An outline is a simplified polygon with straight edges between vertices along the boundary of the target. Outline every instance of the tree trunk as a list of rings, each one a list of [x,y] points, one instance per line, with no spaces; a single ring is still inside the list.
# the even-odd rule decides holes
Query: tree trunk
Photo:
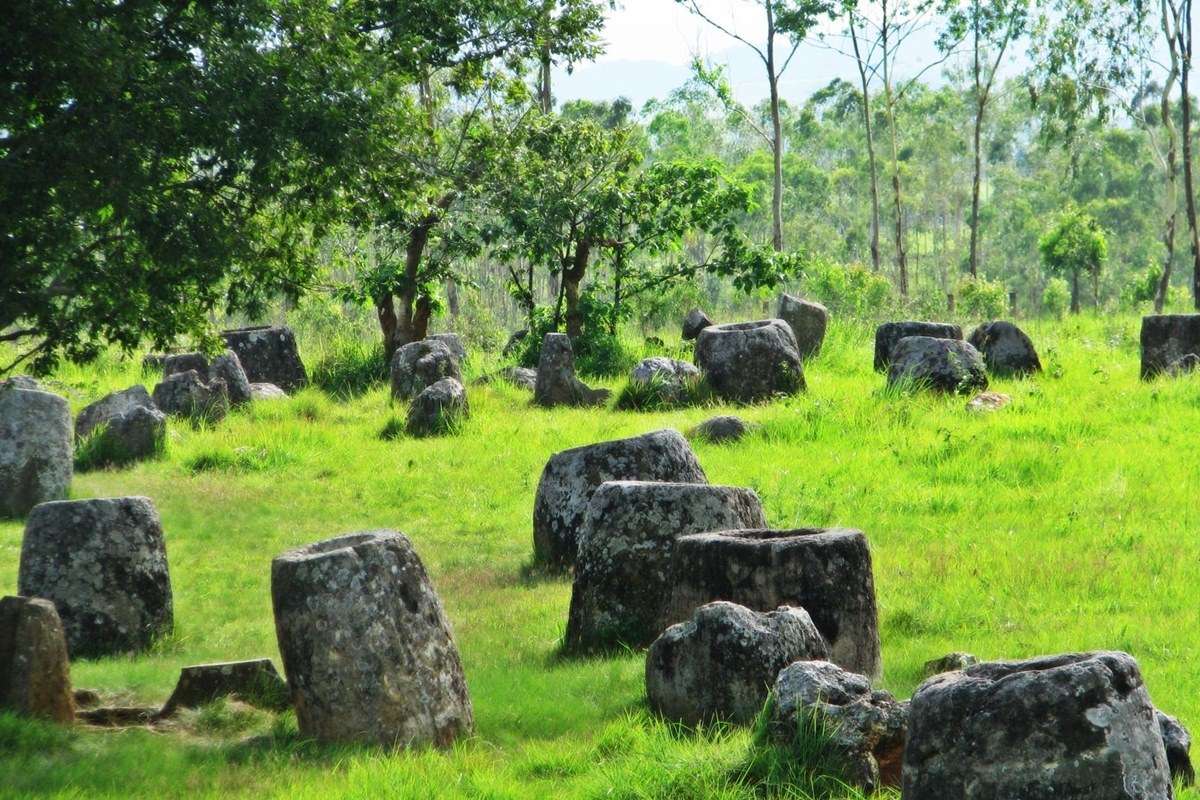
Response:
[[[766,64],[770,91],[770,110],[772,129],[773,182],[772,205],[772,245],[775,252],[783,251],[782,210],[783,179],[782,174],[782,158],[783,142],[779,103],[778,75],[775,68],[774,46],[775,42],[775,28],[773,4],[768,1],[766,8],[768,25],[767,54]]]
[[[1078,314],[1080,311],[1080,276],[1078,271],[1074,271],[1072,275],[1071,306],[1070,310],[1072,314]]]
[[[580,288],[585,275],[590,253],[590,243],[585,241],[577,244],[574,256],[570,265],[562,274],[562,296],[565,303],[566,329],[568,336],[574,339],[582,335],[583,331],[583,317],[580,305]]]
[[[1195,188],[1192,159],[1191,118],[1192,107],[1189,89],[1192,49],[1191,18],[1191,0],[1185,0],[1182,6],[1185,12],[1177,30],[1177,38],[1180,43],[1181,66],[1180,85],[1182,108],[1182,149],[1186,210],[1193,262],[1193,298],[1196,309],[1200,311],[1200,232],[1197,228],[1197,217],[1195,197]]]
[[[403,281],[391,292],[377,300],[377,314],[381,327],[385,356],[389,364],[396,350],[403,345],[425,338],[432,309],[430,299],[419,293],[419,270],[431,230],[439,218],[431,215],[414,227],[410,235],[405,254],[405,272]]]
[[[447,280],[445,286],[447,301],[447,308],[451,316],[458,316],[460,309],[460,305],[459,294],[457,284],[454,280]]]
[[[907,297],[909,288],[907,258],[905,247],[903,202],[898,163],[898,139],[896,127],[895,100],[891,82],[890,57],[888,41],[888,2],[882,2],[883,20],[881,36],[885,95],[885,104],[890,130],[893,201],[894,205],[894,233],[899,286],[901,297]]]
[[[978,278],[978,232],[982,162],[981,153],[981,135],[986,98],[981,88],[979,26],[979,17],[978,0],[976,0],[973,13],[974,31],[973,66],[975,85],[976,112],[974,124],[973,143],[974,167],[972,185],[972,202],[970,222],[970,239],[969,270],[972,278]]]
[[[1163,238],[1166,253],[1160,278],[1154,295],[1154,309],[1156,314],[1162,314],[1168,296],[1174,257],[1178,208],[1178,149],[1177,134],[1171,112],[1170,100],[1179,72],[1179,59],[1176,42],[1172,34],[1173,25],[1178,23],[1178,18],[1172,19],[1167,0],[1161,0],[1161,26],[1168,44],[1171,62],[1160,100],[1160,117],[1168,138],[1165,163],[1167,180],[1166,215]]]
[[[862,92],[864,126],[870,176],[871,214],[870,227],[870,248],[873,271],[879,272],[881,268],[880,241],[880,202],[876,156],[874,145],[870,103],[869,81],[867,73],[867,65],[862,58],[854,22],[853,11],[849,18],[851,37],[859,73]]]

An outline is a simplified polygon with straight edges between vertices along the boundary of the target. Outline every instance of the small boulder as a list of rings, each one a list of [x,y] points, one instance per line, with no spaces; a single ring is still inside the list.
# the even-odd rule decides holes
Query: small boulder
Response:
[[[971,654],[962,652],[954,652],[937,659],[926,661],[924,665],[924,674],[927,678],[947,672],[962,670],[979,663],[978,658]]]
[[[182,708],[198,708],[223,698],[234,697],[250,705],[278,711],[284,710],[289,704],[287,686],[270,659],[262,659],[204,664],[183,667],[174,691],[157,715],[159,719],[169,717]]]
[[[53,603],[46,599],[10,596],[0,599],[0,710],[65,724],[73,723],[75,712],[70,680],[68,652],[62,625]]]
[[[541,474],[535,498],[533,520],[534,556],[536,562],[556,568],[570,567],[575,564],[578,538],[593,494],[600,485],[609,481],[657,481],[683,483],[708,483],[707,478],[686,440],[675,430],[662,430],[635,437],[582,446],[557,453],[549,459]]]
[[[209,359],[203,353],[197,352],[187,352],[161,355],[162,373],[164,378],[176,374],[194,370],[202,375],[207,374],[210,364]]]
[[[825,336],[828,323],[828,311],[823,305],[784,293],[780,298],[777,316],[790,326],[796,340],[801,359],[806,360],[819,354]]]
[[[207,373],[209,381],[221,380],[225,384],[230,405],[235,407],[250,402],[252,398],[252,387],[236,353],[228,349],[222,354],[213,359],[209,366]]]
[[[685,361],[659,356],[644,359],[632,369],[629,382],[637,387],[652,388],[663,402],[670,404],[680,403],[687,399],[689,390],[702,379],[700,371],[695,365]]]
[[[166,417],[157,407],[144,387],[139,384],[122,391],[109,394],[84,408],[76,418],[75,433],[76,440],[83,440],[101,430],[104,441],[101,451],[113,462],[120,463],[151,457],[161,452],[166,432]]]
[[[967,341],[981,353],[987,368],[991,373],[1001,376],[1018,376],[1042,372],[1042,366],[1037,352],[1029,336],[1013,323],[1005,321],[995,321],[982,324],[973,331]]]
[[[456,425],[469,416],[469,407],[465,390],[461,383],[453,378],[445,378],[424,389],[413,401],[407,414],[406,429],[410,435],[420,437],[440,435],[453,432]]]
[[[578,378],[575,371],[573,351],[569,336],[559,333],[547,333],[543,341],[537,371],[534,394],[534,402],[543,407],[566,406],[602,406],[610,396],[607,390],[590,388]]]
[[[226,416],[229,410],[229,400],[226,383],[218,378],[207,382],[196,369],[168,375],[154,389],[153,402],[164,413],[197,421],[218,422]]]
[[[670,592],[671,560],[677,536],[717,529],[764,527],[766,523],[759,498],[753,490],[726,486],[634,481],[616,481],[602,484],[591,497],[578,541],[576,567],[564,648],[575,653],[603,651],[622,647],[647,647],[667,626],[666,615]]]
[[[458,359],[444,342],[428,339],[406,344],[395,351],[390,368],[392,398],[398,400],[412,399],[434,384],[446,378],[451,378],[462,384],[461,366]]]
[[[45,391],[38,380],[30,376],[24,375],[17,375],[0,381],[0,391],[9,388],[21,389],[37,391]]]
[[[383,530],[344,535],[285,553],[273,560],[271,585],[278,642],[301,734],[326,742],[359,742],[402,747],[429,745],[446,747],[474,731],[473,713],[462,666],[442,604],[410,540],[399,532]]]
[[[910,385],[929,390],[964,394],[987,389],[988,381],[982,357],[974,347],[964,341],[920,336],[912,336],[901,340],[893,350],[888,376],[888,386]]]
[[[998,392],[986,391],[976,395],[966,404],[966,410],[975,413],[982,413],[998,411],[1011,404],[1012,400],[1010,395]]]
[[[842,768],[844,780],[869,793],[885,787],[900,786],[909,711],[907,703],[899,702],[888,692],[872,690],[870,682],[865,676],[847,671],[827,661],[797,661],[782,670],[775,682],[769,729],[774,740],[786,743],[807,732],[814,723],[824,727],[829,738],[830,760]],[[941,795],[940,800],[970,796],[962,794]],[[1013,798],[1026,796],[1015,793]]]
[[[158,636],[171,630],[173,623],[172,595],[164,539],[159,516],[150,500],[144,496],[42,503],[31,512],[26,523],[20,558],[18,582],[20,594],[52,600],[61,617],[71,658],[92,657],[145,650]]]
[[[912,698],[903,772],[904,800],[942,800],[971,797],[1059,800],[1066,798],[1097,800],[1167,800],[1172,797],[1171,777],[1163,737],[1136,661],[1124,652],[1062,654],[1023,661],[990,662],[933,677],[921,685]]]
[[[1190,748],[1191,740],[1189,731],[1175,718],[1156,709],[1156,720],[1163,740],[1172,779],[1180,781],[1187,787],[1195,783],[1195,773],[1190,758]]]
[[[72,424],[69,405],[65,398],[45,391],[21,388],[21,382],[13,382],[0,389],[0,517],[23,517],[39,503],[65,498],[71,483],[74,458]]]
[[[790,326],[782,320],[774,319],[754,322],[709,326],[702,331],[696,342],[696,362],[716,394],[726,400],[744,403],[758,402],[780,395],[789,395],[804,391],[806,387],[801,358]]]
[[[288,395],[279,387],[271,383],[261,383],[250,383],[251,400],[271,400],[286,399]]]
[[[1154,315],[1143,317],[1140,336],[1141,358],[1141,379],[1148,380],[1166,371],[1173,363],[1185,364],[1181,360],[1190,355],[1200,356],[1200,314],[1181,314],[1177,315]]]
[[[222,335],[228,348],[235,352],[249,382],[271,383],[290,393],[302,388],[308,384],[307,372],[300,358],[294,333],[287,326],[257,326],[224,331]]]
[[[781,669],[795,662],[827,658],[828,646],[804,609],[783,607],[770,612],[757,612],[729,602],[715,602],[698,608],[689,621],[669,627],[651,646],[647,655],[645,674],[647,696],[650,706],[665,718],[691,725],[717,720],[741,724],[750,723],[761,710]]]
[[[682,340],[688,341],[697,339],[701,331],[705,328],[716,324],[705,312],[698,308],[694,308],[686,315],[682,325]]]
[[[709,532],[678,537],[672,559],[672,599],[668,618],[671,623],[687,620],[696,608],[716,600],[727,600],[761,612],[784,606],[805,608],[830,646],[830,660],[853,672],[877,677],[881,671],[881,653],[871,555],[864,533],[849,529],[806,529],[779,531],[758,529]]]
[[[500,380],[511,384],[515,387],[532,391],[536,388],[536,380],[537,374],[536,370],[529,368],[510,366],[493,373],[476,378],[475,384],[486,385]]]
[[[960,340],[964,339],[961,327],[955,324],[918,321],[887,322],[877,327],[875,336],[874,367],[876,371],[886,371],[891,364],[893,350],[902,339],[915,336]]]
[[[730,443],[739,441],[758,426],[753,423],[749,423],[739,417],[731,415],[721,415],[709,419],[693,428],[688,434],[690,438],[698,438],[716,444]]]

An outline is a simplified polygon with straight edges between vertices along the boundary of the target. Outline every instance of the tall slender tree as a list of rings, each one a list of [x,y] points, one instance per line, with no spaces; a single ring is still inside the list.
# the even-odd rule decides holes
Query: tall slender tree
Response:
[[[772,246],[778,253],[784,249],[783,224],[783,155],[785,147],[781,120],[779,83],[783,75],[791,65],[797,51],[821,18],[831,13],[834,7],[832,0],[754,0],[763,11],[764,23],[764,38],[760,40],[740,33],[730,24],[723,23],[705,9],[700,0],[675,0],[713,28],[750,48],[760,60],[766,72],[769,92],[770,131],[765,131],[756,124],[755,128],[771,150],[773,162],[772,205]]]

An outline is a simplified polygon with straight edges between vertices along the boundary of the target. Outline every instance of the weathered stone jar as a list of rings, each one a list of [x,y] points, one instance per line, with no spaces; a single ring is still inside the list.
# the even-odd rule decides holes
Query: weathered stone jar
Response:
[[[158,513],[150,500],[144,496],[42,503],[28,516],[22,546],[18,581],[20,594],[52,600],[61,617],[71,658],[92,657],[145,650],[159,636],[172,630],[173,604],[164,535]]]
[[[712,530],[762,527],[766,522],[758,496],[750,489],[702,484],[621,481],[602,484],[592,496],[581,532],[565,644],[568,651],[581,652],[609,650],[621,646],[646,647],[666,629],[666,612],[670,594],[671,560],[677,536]]]
[[[23,517],[37,504],[66,497],[73,475],[73,459],[72,422],[68,402],[60,396],[34,388],[35,382],[11,380],[0,385],[0,517]]]
[[[673,590],[669,620],[676,623],[687,619],[696,608],[716,600],[727,600],[758,611],[769,611],[781,606],[803,607],[830,645],[830,660],[849,671],[876,677],[882,669],[871,555],[864,533],[849,529],[801,529],[783,531],[751,530],[712,532],[679,537],[673,557]]]
[[[692,484],[709,482],[691,447],[678,431],[666,429],[634,437],[582,446],[560,452],[551,457],[543,470],[536,493],[533,517],[534,558],[539,563],[557,568],[571,567],[575,564],[579,536],[592,495],[599,486],[608,481],[660,481]]]
[[[295,336],[287,326],[257,326],[224,331],[222,335],[228,347],[235,353],[250,383],[271,383],[290,393],[307,386],[308,376],[299,354]]]
[[[749,403],[767,400],[778,395],[789,395],[804,391],[806,387],[801,357],[791,328],[784,320],[773,319],[751,322],[709,326],[701,331],[697,340],[695,354],[697,364],[715,393],[724,399],[735,402]]]
[[[345,535],[284,553],[272,562],[272,593],[277,637],[301,732],[322,741],[375,743],[386,746],[448,745],[474,731],[472,708],[460,660],[442,605],[409,539],[396,531],[380,530]]]
[[[914,336],[963,340],[962,328],[958,324],[920,321],[899,321],[880,324],[876,329],[874,355],[874,367],[876,371],[886,371],[891,363],[893,350],[902,339]]]

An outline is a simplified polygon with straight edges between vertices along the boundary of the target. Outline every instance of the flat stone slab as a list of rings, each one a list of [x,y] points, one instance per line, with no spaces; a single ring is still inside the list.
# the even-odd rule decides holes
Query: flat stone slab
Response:
[[[170,697],[156,716],[160,718],[169,717],[182,708],[197,708],[227,697],[235,697],[251,705],[279,711],[290,705],[287,686],[269,658],[193,665],[182,668],[176,687]]]

